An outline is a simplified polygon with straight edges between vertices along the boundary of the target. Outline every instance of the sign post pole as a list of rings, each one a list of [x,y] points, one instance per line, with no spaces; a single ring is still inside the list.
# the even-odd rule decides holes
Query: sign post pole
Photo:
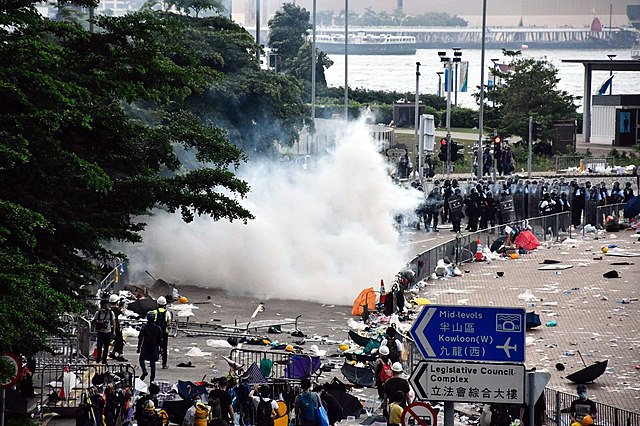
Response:
[[[0,412],[0,426],[4,426],[5,410],[5,390],[6,389],[2,388],[2,394],[1,392],[2,397],[1,399],[2,405],[2,409]]]
[[[454,403],[452,402],[445,402],[444,405],[444,426],[454,426]]]

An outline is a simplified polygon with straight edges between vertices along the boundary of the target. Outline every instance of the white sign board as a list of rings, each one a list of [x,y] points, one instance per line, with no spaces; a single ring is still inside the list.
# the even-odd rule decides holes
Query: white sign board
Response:
[[[434,149],[435,141],[435,120],[433,115],[429,114],[422,114],[420,117],[419,127],[420,135],[420,139],[422,142],[424,151],[431,153]]]
[[[422,361],[414,370],[410,378],[410,382],[418,398],[423,400],[477,403],[499,403],[520,404],[524,402],[525,368],[524,364],[508,364],[469,362],[437,361]]]

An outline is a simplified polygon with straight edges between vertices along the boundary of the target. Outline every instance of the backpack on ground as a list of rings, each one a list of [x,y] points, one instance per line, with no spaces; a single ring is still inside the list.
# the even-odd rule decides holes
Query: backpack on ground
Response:
[[[317,408],[312,392],[305,392],[300,395],[299,401],[302,407],[301,412],[302,422],[309,424],[313,424],[317,422]]]
[[[272,410],[271,400],[267,400],[260,398],[256,411],[256,426],[274,426],[273,408]]]
[[[388,363],[384,362],[383,361],[381,370],[379,374],[379,378],[381,382],[381,383],[385,383],[388,380],[393,377],[393,372],[391,367]]]

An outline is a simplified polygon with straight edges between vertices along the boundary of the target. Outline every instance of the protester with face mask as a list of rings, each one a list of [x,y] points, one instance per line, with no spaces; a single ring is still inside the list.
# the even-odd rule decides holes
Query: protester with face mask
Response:
[[[597,413],[596,404],[587,398],[587,390],[586,385],[582,384],[577,386],[578,398],[571,403],[570,408],[570,417],[572,426],[576,423],[576,426],[582,425],[585,426],[592,424]]]

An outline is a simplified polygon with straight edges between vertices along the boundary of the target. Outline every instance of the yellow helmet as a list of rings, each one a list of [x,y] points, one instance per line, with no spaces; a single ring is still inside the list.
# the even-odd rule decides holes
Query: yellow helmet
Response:
[[[345,351],[351,348],[350,347],[348,344],[343,344],[345,343],[341,344],[340,344],[338,348],[342,351],[344,352]]]
[[[145,401],[142,408],[146,413],[150,413],[154,411],[155,410],[155,406],[153,400],[148,400],[146,401]]]
[[[589,415],[587,415],[582,418],[582,425],[585,426],[593,425],[593,422],[594,424],[592,417]]]
[[[291,345],[287,345],[285,348],[286,351],[292,352],[294,351],[294,347]]]
[[[178,300],[178,301],[180,304],[184,304],[188,303],[188,298],[184,296],[181,296]]]

